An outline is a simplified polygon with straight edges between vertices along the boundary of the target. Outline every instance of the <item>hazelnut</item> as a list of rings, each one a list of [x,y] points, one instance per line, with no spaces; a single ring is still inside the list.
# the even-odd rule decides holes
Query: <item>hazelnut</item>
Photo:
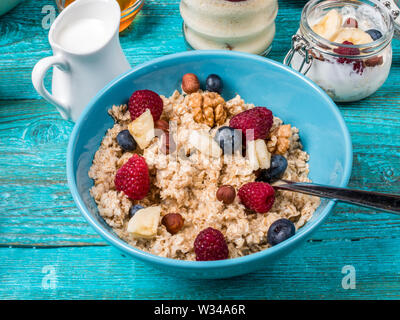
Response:
[[[236,196],[236,192],[234,188],[232,186],[228,185],[222,185],[218,190],[216,194],[217,199],[225,204],[232,204]]]
[[[174,234],[175,234],[181,230],[184,224],[184,220],[182,216],[178,213],[169,213],[163,217],[161,221],[161,222],[166,228],[169,233]]]
[[[159,119],[160,120],[155,121],[154,125],[155,129],[159,129],[165,132],[168,132],[169,130],[169,123],[167,121]]]
[[[200,84],[198,79],[196,75],[192,73],[188,73],[184,75],[182,79],[182,88],[184,92],[190,94],[196,92],[200,89]]]
[[[368,67],[374,67],[378,65],[382,65],[383,63],[383,57],[381,56],[374,56],[376,57],[372,57],[366,60],[365,61],[365,65]]]

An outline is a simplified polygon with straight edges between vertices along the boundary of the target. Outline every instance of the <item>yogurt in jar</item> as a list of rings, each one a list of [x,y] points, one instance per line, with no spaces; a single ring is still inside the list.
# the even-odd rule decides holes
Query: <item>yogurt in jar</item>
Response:
[[[185,37],[190,46],[195,49],[226,49],[247,52],[257,54],[264,54],[268,52],[275,34],[275,20],[278,9],[278,0],[181,0],[180,11],[184,21],[184,31]]]
[[[345,102],[358,101],[371,95],[382,86],[389,74],[392,61],[392,50],[391,41],[393,33],[393,25],[386,9],[377,2],[375,7],[363,2],[349,3],[345,2],[320,0],[311,0],[303,10],[300,28],[297,34],[301,41],[306,41],[308,54],[313,57],[306,69],[301,68],[307,60],[304,53],[305,46],[301,45],[302,50],[295,50],[290,64],[294,69],[305,72],[307,76],[321,87],[335,102]],[[295,44],[292,49],[298,46]]]
[[[380,54],[382,61],[381,65],[373,66],[363,65],[361,70],[355,65],[356,61],[347,63],[338,63],[336,58],[325,55],[322,60],[314,59],[312,66],[306,76],[316,82],[335,102],[346,102],[357,101],[369,96],[384,84],[389,74],[392,60],[392,48],[388,45]],[[299,55],[295,55],[293,59],[292,66],[297,70],[301,65],[303,58]]]

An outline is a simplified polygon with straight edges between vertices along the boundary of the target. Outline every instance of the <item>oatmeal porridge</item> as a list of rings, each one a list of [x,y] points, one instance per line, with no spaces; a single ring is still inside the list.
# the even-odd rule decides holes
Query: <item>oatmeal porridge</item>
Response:
[[[302,150],[298,129],[276,117],[266,108],[247,103],[239,95],[226,102],[219,93],[222,79],[207,79],[207,91],[200,90],[197,77],[191,74],[182,84],[182,93],[176,91],[169,97],[160,96],[149,90],[135,91],[127,105],[115,105],[108,111],[115,121],[114,126],[108,130],[94,157],[88,176],[95,182],[90,192],[97,204],[99,213],[118,236],[136,248],[164,257],[186,260],[213,260],[239,257],[265,249],[279,242],[274,232],[285,239],[291,236],[308,221],[320,203],[318,198],[286,191],[274,191],[272,183],[280,178],[294,181],[309,182],[308,154]]]

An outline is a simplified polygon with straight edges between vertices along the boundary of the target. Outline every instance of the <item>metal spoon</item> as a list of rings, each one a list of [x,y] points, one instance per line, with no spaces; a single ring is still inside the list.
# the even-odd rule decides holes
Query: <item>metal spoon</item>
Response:
[[[309,183],[286,181],[288,180],[279,180],[272,185],[275,189],[282,190],[293,191],[324,198],[333,199],[348,203],[381,210],[388,211],[388,212],[400,214],[400,195],[381,193],[376,192],[343,188],[333,187]]]

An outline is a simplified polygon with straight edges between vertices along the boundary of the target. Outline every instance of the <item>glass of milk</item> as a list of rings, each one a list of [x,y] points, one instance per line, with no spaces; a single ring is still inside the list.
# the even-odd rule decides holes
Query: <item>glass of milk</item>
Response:
[[[184,37],[190,48],[203,50],[212,49],[223,49],[239,51],[262,55],[266,55],[270,51],[272,42],[275,34],[275,20],[278,10],[278,0],[245,0],[239,1],[217,0],[181,0],[180,5],[180,12],[184,21],[183,28]]]

